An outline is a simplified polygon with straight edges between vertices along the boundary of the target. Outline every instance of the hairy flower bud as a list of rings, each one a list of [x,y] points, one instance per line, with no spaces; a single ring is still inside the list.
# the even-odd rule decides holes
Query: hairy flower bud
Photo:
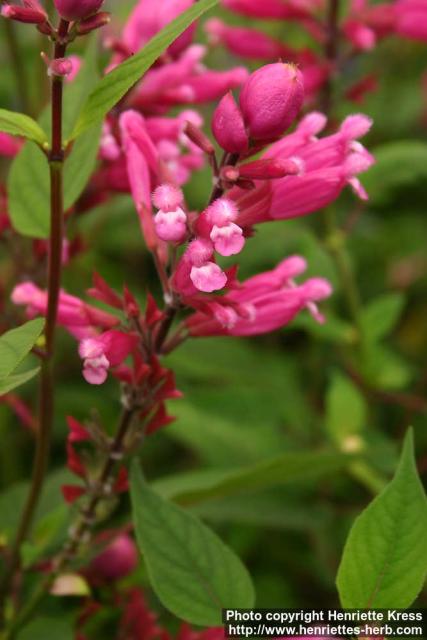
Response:
[[[279,136],[292,124],[303,104],[304,94],[302,74],[293,64],[276,63],[264,66],[253,73],[244,84],[240,97],[240,106],[248,134],[254,140],[266,141],[275,139]]]
[[[94,14],[100,9],[104,1],[105,0],[54,0],[55,7],[62,18],[71,21],[75,21],[85,19]]]
[[[238,106],[230,90],[221,100],[214,113],[212,123],[212,131],[215,138],[219,145],[225,150],[230,153],[241,153],[247,150],[248,146],[248,137],[246,133],[242,115]]]

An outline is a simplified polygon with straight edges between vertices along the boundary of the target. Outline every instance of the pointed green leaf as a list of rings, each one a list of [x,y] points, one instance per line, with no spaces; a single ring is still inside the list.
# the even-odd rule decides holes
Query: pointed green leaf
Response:
[[[288,453],[237,469],[223,470],[212,469],[200,471],[183,473],[160,479],[155,483],[155,487],[161,494],[182,504],[196,504],[214,498],[237,494],[241,492],[253,491],[314,478],[335,472],[346,467],[354,459],[350,456],[336,452],[321,451],[317,452],[300,452]]]
[[[0,396],[5,394],[20,386],[35,377],[38,373],[41,368],[37,367],[29,371],[17,374],[11,375],[6,378],[0,379]]]
[[[254,603],[254,592],[249,574],[239,559],[215,534],[193,515],[164,500],[145,483],[137,463],[135,461],[131,474],[131,496],[133,511],[133,518],[138,543],[146,564],[153,589],[165,607],[177,616],[194,624],[212,626],[221,624],[221,611],[223,607],[250,608]]]
[[[0,109],[0,131],[8,133],[15,136],[20,136],[33,141],[42,146],[48,142],[47,136],[39,124],[30,117],[24,114],[14,112],[3,109]]]
[[[326,425],[329,432],[334,441],[340,445],[345,443],[346,439],[354,436],[365,427],[367,411],[366,403],[361,393],[350,379],[338,372],[334,372],[326,397]]]
[[[141,78],[163,52],[170,45],[197,19],[207,11],[217,4],[218,0],[200,0],[169,24],[154,37],[150,41],[140,52],[128,59],[104,77],[97,85],[87,101],[80,116],[72,136],[74,138],[80,136],[84,131],[102,120],[105,116],[117,103]]]
[[[405,301],[404,296],[398,292],[381,296],[363,309],[361,318],[365,337],[372,342],[376,342],[391,333],[397,323],[402,312]]]
[[[48,163],[45,156],[37,146],[30,142],[25,145],[12,164],[8,180],[9,210],[14,228],[21,234],[32,237],[45,238],[49,236],[50,216],[50,183]],[[101,129],[100,124],[87,131],[85,136],[77,141],[66,159],[64,169],[64,206],[66,210],[74,204],[83,191],[91,174],[95,168]],[[89,44],[85,56],[84,63],[75,81],[65,87],[64,96],[63,131],[65,138],[69,135],[76,121],[76,117],[89,93],[97,76],[97,43],[94,37]],[[46,129],[49,130],[49,113],[46,109],[41,118],[41,122],[46,124]]]
[[[17,328],[4,333],[0,338],[0,378],[5,378],[11,374],[30,351],[39,337],[43,329],[44,323],[44,319],[38,318],[28,322]]]
[[[411,605],[423,586],[427,570],[427,499],[417,472],[414,456],[412,429],[406,437],[399,465],[394,478],[355,521],[346,543],[337,578],[337,584],[342,606],[346,608],[405,608]]]

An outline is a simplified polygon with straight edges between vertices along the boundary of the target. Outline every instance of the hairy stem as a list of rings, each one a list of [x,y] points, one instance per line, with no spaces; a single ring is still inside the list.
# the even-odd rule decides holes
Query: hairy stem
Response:
[[[22,514],[15,539],[11,550],[6,569],[0,588],[0,602],[2,606],[9,591],[15,574],[20,565],[20,547],[29,534],[41,494],[49,456],[54,407],[53,359],[59,294],[61,279],[61,257],[63,237],[63,172],[64,154],[62,146],[62,117],[63,85],[62,78],[52,75],[51,93],[52,141],[49,156],[51,205],[50,210],[50,225],[48,272],[48,302],[44,334],[45,342],[45,351],[41,367],[38,426],[35,454],[30,488]],[[61,20],[58,32],[59,37],[54,49],[54,58],[62,58],[65,54],[66,47],[65,40],[68,30],[68,22]]]

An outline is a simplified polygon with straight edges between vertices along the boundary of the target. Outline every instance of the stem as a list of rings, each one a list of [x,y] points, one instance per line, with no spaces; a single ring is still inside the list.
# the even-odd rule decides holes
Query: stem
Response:
[[[15,82],[19,98],[20,105],[23,111],[31,114],[31,106],[28,91],[28,84],[26,76],[26,72],[17,37],[15,25],[12,20],[5,19],[3,23],[12,67],[14,71]]]
[[[326,240],[327,247],[332,258],[341,283],[349,314],[357,334],[359,343],[363,354],[364,350],[363,328],[361,320],[361,305],[359,292],[350,263],[349,257],[345,242],[346,238],[345,234],[337,227],[335,213],[332,207],[323,212],[324,227],[327,235]],[[325,58],[330,63],[330,72],[320,99],[321,110],[330,117],[333,107],[334,84],[333,77],[339,53],[339,18],[340,0],[329,0],[328,5],[326,24],[326,37],[324,51]]]
[[[133,405],[123,409],[115,438],[111,446],[109,454],[102,468],[94,493],[90,498],[88,504],[80,514],[76,524],[72,527],[70,536],[55,561],[53,570],[40,584],[21,611],[17,616],[6,634],[3,640],[12,640],[25,623],[29,621],[38,606],[48,594],[51,586],[55,579],[68,565],[75,557],[90,531],[96,522],[96,512],[99,504],[110,492],[113,472],[116,465],[120,460],[123,454],[125,438],[131,426],[139,405]]]
[[[333,97],[333,85],[332,74],[335,73],[335,67],[338,55],[339,32],[338,21],[340,0],[329,0],[326,25],[326,38],[324,52],[325,57],[330,66],[328,78],[324,86],[321,98],[321,110],[327,115],[329,115],[332,107]]]
[[[8,593],[15,574],[20,564],[20,548],[30,531],[36,509],[40,498],[49,456],[54,407],[53,361],[59,294],[61,279],[61,257],[63,237],[63,169],[64,155],[62,145],[62,112],[63,90],[62,78],[53,75],[51,92],[52,142],[49,157],[51,201],[48,271],[48,302],[44,335],[46,352],[42,361],[41,372],[38,428],[35,453],[30,490],[22,514],[5,573],[0,588],[0,602],[2,606]],[[68,22],[61,20],[58,31],[59,39],[54,48],[54,58],[61,58],[65,56],[66,45],[64,41],[68,31]]]

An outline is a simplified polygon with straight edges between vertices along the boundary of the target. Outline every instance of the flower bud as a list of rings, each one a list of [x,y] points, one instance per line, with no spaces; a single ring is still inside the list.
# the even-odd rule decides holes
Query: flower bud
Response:
[[[62,18],[69,21],[75,21],[88,18],[97,12],[101,7],[104,1],[105,0],[54,0],[55,7]]]
[[[99,555],[93,560],[90,566],[90,572],[95,574],[98,577],[107,580],[117,580],[126,576],[133,572],[138,564],[138,554],[134,541],[126,534],[121,534]]]
[[[76,30],[79,35],[85,35],[110,23],[111,19],[110,13],[106,12],[100,12],[80,22],[79,23]]]
[[[47,14],[42,10],[31,8],[8,5],[3,5],[1,9],[1,15],[6,18],[14,20],[20,22],[39,25],[45,23],[47,19]]]
[[[248,137],[246,133],[242,115],[238,106],[235,101],[233,94],[229,91],[221,100],[214,113],[212,123],[212,131],[215,138],[219,145],[225,150],[230,153],[241,153],[247,150],[248,146]]]
[[[264,66],[253,73],[244,84],[240,97],[240,106],[249,136],[254,140],[266,141],[273,140],[278,137],[292,124],[303,104],[304,94],[302,74],[293,64],[276,63]]]
[[[153,202],[156,207],[164,211],[174,211],[183,204],[184,197],[181,189],[173,185],[165,183],[158,186],[155,190],[152,197]]]
[[[292,159],[269,158],[258,160],[239,166],[239,176],[247,179],[256,180],[282,178],[288,175],[297,175],[300,173],[301,169],[298,163]]]

